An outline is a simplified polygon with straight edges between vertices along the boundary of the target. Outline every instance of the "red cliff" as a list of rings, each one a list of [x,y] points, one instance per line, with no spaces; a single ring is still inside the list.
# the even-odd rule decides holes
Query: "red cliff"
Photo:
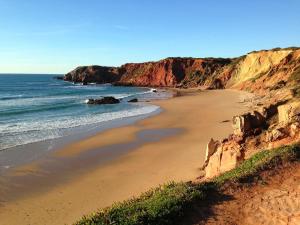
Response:
[[[147,86],[170,87],[194,87],[204,85],[214,89],[219,88],[234,88],[263,93],[266,90],[284,87],[291,88],[296,88],[296,91],[300,93],[299,88],[300,72],[300,48],[290,48],[255,51],[240,57],[231,59],[217,58],[167,58],[156,62],[134,63],[125,64],[119,67],[86,66],[77,68],[64,76],[65,80],[76,82],[81,82],[85,84],[93,82],[100,83],[112,83],[120,85]]]
[[[168,58],[156,62],[136,63],[131,63],[125,64],[118,68],[114,67],[91,66],[79,67],[65,75],[64,79],[69,81],[87,83],[93,82],[100,83],[116,83],[122,85],[147,86],[174,87],[179,85],[188,87],[201,85],[214,74],[217,74],[223,67],[232,61],[229,59],[220,59],[208,58],[204,59],[196,58]]]

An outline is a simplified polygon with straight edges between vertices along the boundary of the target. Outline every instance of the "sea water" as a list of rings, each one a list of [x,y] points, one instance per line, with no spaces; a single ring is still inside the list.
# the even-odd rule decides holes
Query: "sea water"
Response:
[[[104,122],[118,120],[148,114],[158,110],[158,106],[145,103],[148,99],[166,98],[167,94],[157,93],[153,93],[149,88],[125,87],[113,86],[109,84],[91,84],[87,85],[75,84],[61,80],[54,79],[55,75],[35,75],[25,74],[21,75],[11,74],[0,74],[0,150],[8,150],[14,147],[47,140],[52,139],[59,138],[70,135],[75,128],[87,127],[89,125],[97,126]],[[86,100],[92,98],[100,98],[105,96],[113,96],[121,100],[121,103],[110,105],[90,105],[86,104]],[[137,98],[142,102],[136,103],[127,103],[131,98]],[[82,133],[82,129],[78,129]]]

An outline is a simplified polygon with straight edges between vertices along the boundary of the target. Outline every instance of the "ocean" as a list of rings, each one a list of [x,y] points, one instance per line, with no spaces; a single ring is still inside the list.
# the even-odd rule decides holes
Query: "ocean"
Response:
[[[109,84],[101,84],[103,85],[91,84],[87,85],[75,84],[61,80],[54,79],[55,75],[23,75],[1,74],[0,77],[0,151],[32,143],[73,135],[79,132],[84,132],[86,127],[94,127],[101,126],[102,123],[117,120],[124,120],[133,117],[150,114],[160,109],[158,106],[148,104],[147,100],[163,98],[169,97],[167,92],[160,92],[154,93],[149,88],[113,86]],[[90,98],[100,98],[104,96],[113,96],[121,100],[121,103],[112,105],[88,105],[85,101]],[[128,103],[127,101],[133,98],[139,98],[139,103]]]

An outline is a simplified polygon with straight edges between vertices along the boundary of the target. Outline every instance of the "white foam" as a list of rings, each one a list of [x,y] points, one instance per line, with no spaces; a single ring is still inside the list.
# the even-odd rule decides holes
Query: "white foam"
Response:
[[[6,124],[0,124],[0,150],[16,146],[45,140],[52,139],[64,136],[68,133],[66,128],[73,128],[88,125],[96,124],[107,121],[124,118],[148,114],[155,111],[160,107],[152,105],[140,105],[140,107],[128,110],[124,110],[115,112],[111,112],[98,114],[90,114],[82,116],[72,117],[65,117],[49,119],[39,120],[40,121],[34,120],[26,122],[18,122],[12,125]]]

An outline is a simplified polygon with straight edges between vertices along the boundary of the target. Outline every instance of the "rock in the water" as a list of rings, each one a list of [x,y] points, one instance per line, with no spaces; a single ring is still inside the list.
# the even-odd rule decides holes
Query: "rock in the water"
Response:
[[[151,91],[152,92],[156,93],[158,91],[156,89],[152,88]]]
[[[134,98],[128,101],[130,103],[134,103],[138,102],[138,99],[136,98]]]
[[[85,102],[88,104],[115,104],[120,103],[120,100],[110,96],[106,97],[104,97],[100,99],[89,99]]]
[[[64,76],[54,76],[53,79],[62,80],[64,79]]]

